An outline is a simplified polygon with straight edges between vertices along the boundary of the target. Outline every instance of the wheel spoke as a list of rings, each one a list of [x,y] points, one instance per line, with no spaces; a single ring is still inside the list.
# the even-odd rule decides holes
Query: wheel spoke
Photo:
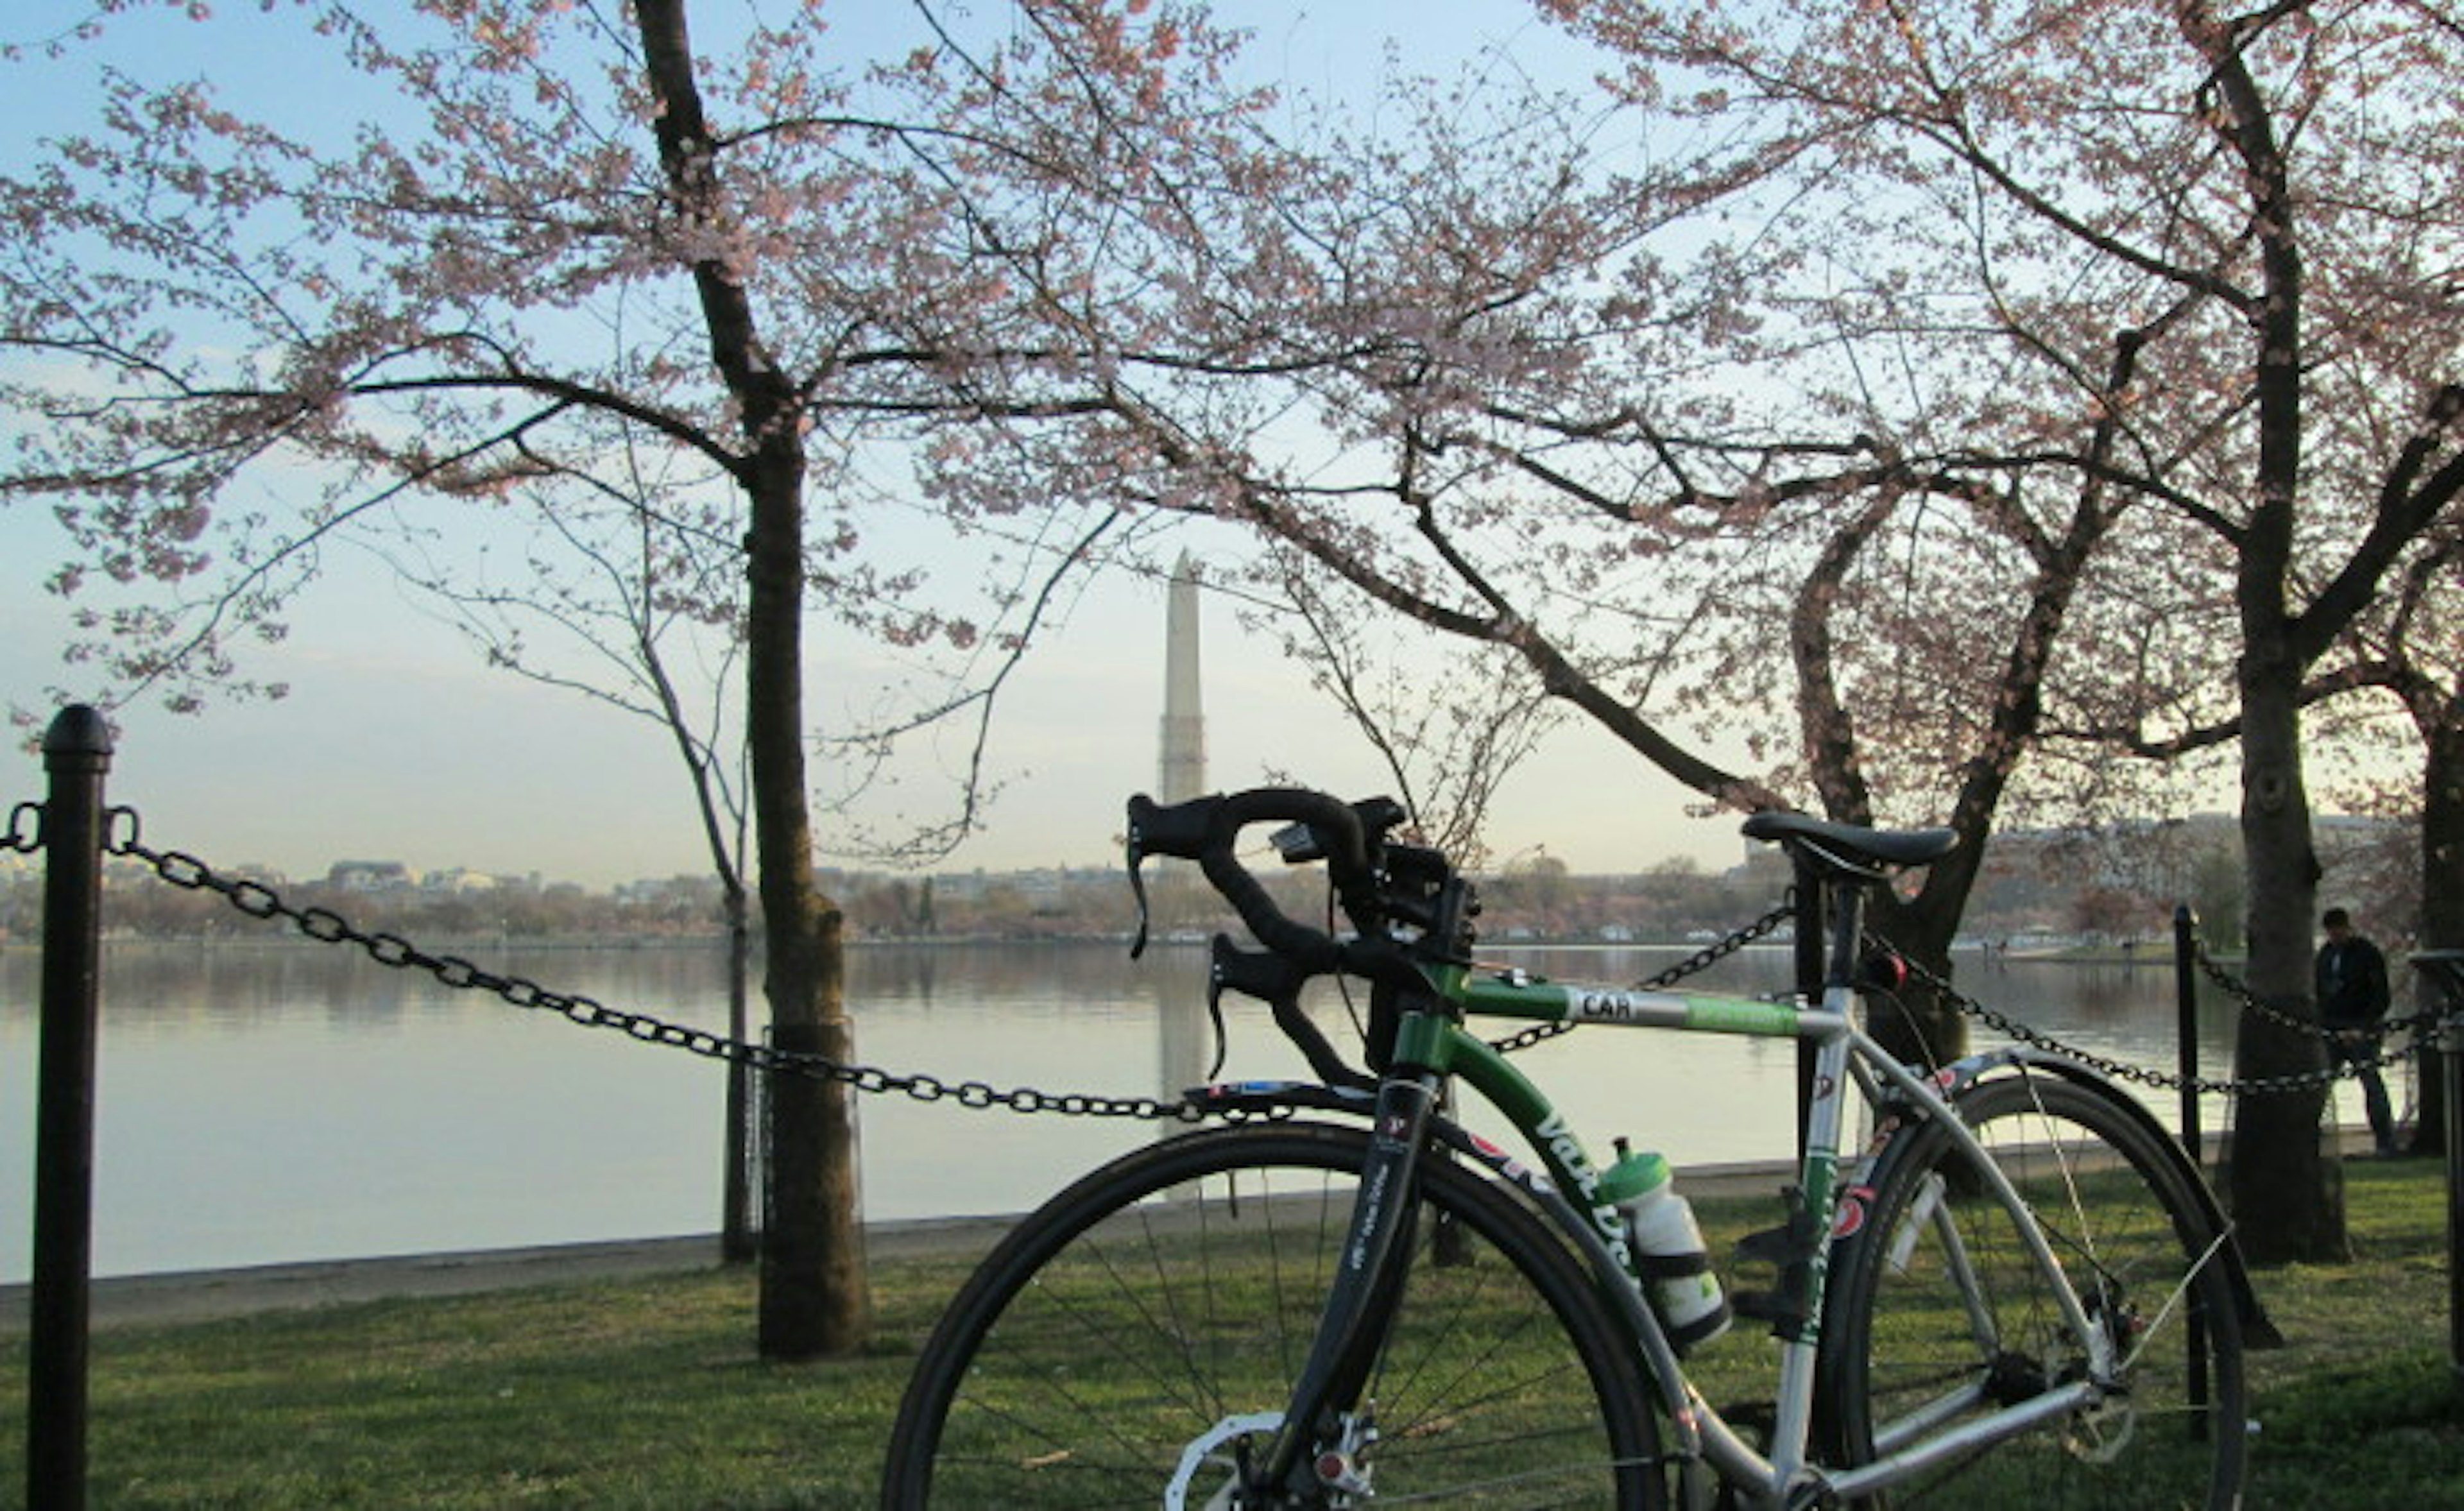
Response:
[[[1865,1464],[2076,1383],[2094,1382],[2099,1393],[2045,1430],[2000,1438],[1980,1434],[1974,1451],[1929,1467],[1875,1500],[1874,1504],[1968,1506],[1997,1500],[2032,1507],[2134,1505],[2225,1507],[2236,1503],[2244,1458],[2239,1337],[2223,1247],[2186,1172],[2147,1123],[2097,1089],[2051,1073],[1983,1082],[1962,1097],[1960,1112],[2017,1193],[2019,1213],[2006,1206],[1943,1127],[1926,1125],[1901,1135],[1875,1172],[1871,1236],[1836,1255],[1823,1372],[1830,1448],[1846,1465]],[[2046,1269],[2026,1239],[2035,1224],[2059,1268]]]
[[[927,1347],[893,1434],[886,1506],[1204,1505],[1224,1496],[1280,1421],[1347,1232],[1353,1184],[1368,1145],[1357,1131],[1281,1124],[1191,1135],[1117,1160],[1032,1215],[985,1261]],[[1342,1450],[1379,1505],[1655,1507],[1662,1503],[1653,1419],[1630,1345],[1570,1250],[1522,1199],[1464,1168],[1433,1160],[1423,1165],[1417,1257],[1387,1325],[1356,1421],[1375,1428],[1320,1447]],[[1452,1222],[1470,1253],[1441,1261],[1427,1249],[1439,1216]]]

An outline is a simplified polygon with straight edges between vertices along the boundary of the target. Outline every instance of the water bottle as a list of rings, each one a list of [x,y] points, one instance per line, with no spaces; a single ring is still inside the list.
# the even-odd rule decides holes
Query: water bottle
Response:
[[[1637,1272],[1673,1344],[1681,1349],[1716,1338],[1730,1326],[1731,1311],[1717,1276],[1712,1271],[1702,1234],[1689,1203],[1675,1189],[1667,1159],[1656,1152],[1634,1153],[1621,1136],[1614,1141],[1618,1159],[1601,1175],[1600,1193],[1619,1210],[1635,1255]]]

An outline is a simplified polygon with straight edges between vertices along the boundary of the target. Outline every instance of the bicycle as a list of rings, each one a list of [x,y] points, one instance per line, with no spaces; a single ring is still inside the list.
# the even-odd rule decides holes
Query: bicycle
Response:
[[[1077,1181],[1010,1231],[961,1289],[922,1351],[891,1440],[883,1505],[1233,1508],[1445,1505],[2237,1505],[2248,1458],[2241,1323],[2256,1306],[2229,1227],[2195,1168],[2141,1106],[2095,1073],[2032,1048],[1994,1051],[1930,1073],[1893,1062],[1859,1026],[1860,998],[1874,973],[1861,924],[1867,887],[1948,852],[1948,831],[1881,832],[1774,812],[1744,825],[1793,856],[1798,939],[1822,942],[1822,990],[1787,1000],[1576,985],[1472,962],[1474,888],[1439,852],[1388,837],[1404,816],[1394,803],[1271,787],[1165,806],[1131,799],[1128,861],[1146,941],[1145,859],[1193,859],[1265,950],[1214,940],[1212,1002],[1228,991],[1265,999],[1320,1079],[1210,1084],[1190,1096],[1235,1120],[1129,1153]],[[1592,1155],[1537,1086],[1463,1021],[1475,1017],[1791,1039],[1810,1048],[1800,1163],[1777,1226],[1740,1246],[1777,1281],[1734,1309],[1768,1325],[1780,1354],[1768,1402],[1716,1411],[1684,1371],[1685,1344],[1654,1303],[1670,1263],[1639,1251]],[[1350,934],[1296,922],[1236,854],[1237,839],[1265,822],[1287,862],[1324,860]],[[1349,1065],[1298,1006],[1302,984],[1325,974],[1368,981],[1367,1071]],[[1441,1105],[1453,1085],[1485,1098],[1523,1134],[1525,1153],[1466,1131]],[[1850,1094],[1870,1111],[1871,1138],[1842,1158]]]

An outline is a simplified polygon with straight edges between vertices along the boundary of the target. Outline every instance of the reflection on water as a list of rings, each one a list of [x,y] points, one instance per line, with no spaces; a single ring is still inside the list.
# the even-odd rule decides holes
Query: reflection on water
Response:
[[[117,945],[107,952],[98,1123],[96,1270],[106,1274],[713,1231],[717,1225],[724,1076],[718,1064],[376,965],[355,952],[287,943],[257,946]],[[1218,1046],[1204,1009],[1204,952],[1165,947],[1133,964],[1119,946],[865,947],[850,964],[859,1059],[900,1074],[1111,1096],[1164,1094],[1203,1078]],[[1620,1132],[1686,1163],[1786,1157],[1793,1049],[1784,1043],[1600,1030],[1560,1037],[1518,1058],[1596,1145]],[[1150,1124],[967,1109],[886,1096],[864,1107],[865,1208],[872,1219],[1023,1211],[1090,1164],[1158,1132]],[[2172,974],[2162,963],[2133,969],[1966,963],[1962,986],[2007,1014],[2105,1054],[2162,1067],[2173,1060]],[[625,1009],[715,1029],[726,1024],[724,960],[715,950],[472,952],[485,967]],[[29,1261],[36,958],[23,950],[0,953],[0,1086],[8,1157],[0,1171],[0,1280],[24,1280]],[[1518,951],[1514,963],[1562,979],[1625,983],[1643,978],[1684,952],[1625,949]],[[1303,1065],[1257,1005],[1229,999],[1225,1077],[1298,1076]],[[1713,989],[1773,993],[1787,986],[1788,952],[1762,948],[1733,956],[1698,980]],[[2230,1064],[2231,1008],[2211,1001],[2201,1012],[2203,1067],[2218,1075]],[[1323,985],[1309,1005],[1339,1043],[1347,1040],[1349,1004]],[[2169,1122],[2170,1093],[2149,1098]]]

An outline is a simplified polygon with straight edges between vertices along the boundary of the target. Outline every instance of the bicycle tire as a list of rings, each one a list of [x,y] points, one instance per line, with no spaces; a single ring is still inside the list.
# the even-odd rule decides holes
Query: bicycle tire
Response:
[[[2018,1189],[2096,1321],[2123,1342],[2127,1389],[2065,1420],[1951,1461],[1863,1503],[1869,1506],[1985,1505],[2227,1508],[2238,1505],[2247,1463],[2247,1412],[2236,1297],[2209,1208],[2198,1199],[2191,1172],[2153,1125],[2110,1091],[2057,1074],[2020,1073],[1980,1082],[1958,1099],[1958,1111]],[[2057,1314],[2048,1276],[2028,1259],[2015,1223],[1967,1165],[1965,1153],[1937,1123],[1903,1131],[1887,1150],[1869,1192],[1847,1192],[1826,1325],[1822,1373],[1833,1448],[1843,1465],[1870,1463],[1895,1444],[1894,1431],[1963,1387],[1979,1385],[2007,1402],[2084,1372],[2085,1350]],[[1965,1246],[1978,1282],[1966,1288],[1951,1281],[1944,1222]],[[1965,1320],[1971,1299],[1991,1320],[1989,1328]],[[2194,1398],[2193,1377],[2205,1378],[2204,1401]]]
[[[1355,1128],[1284,1122],[1189,1133],[1122,1157],[1075,1183],[1023,1222],[980,1265],[936,1325],[912,1378],[891,1441],[881,1501],[886,1508],[1157,1506],[1179,1475],[1187,1506],[1229,1504],[1230,1460],[1269,1435],[1310,1345],[1369,1142]],[[1506,1187],[1441,1158],[1420,1163],[1416,1257],[1370,1388],[1379,1434],[1361,1456],[1378,1499],[1454,1506],[1659,1506],[1664,1495],[1656,1427],[1631,1342],[1565,1241]],[[1469,1252],[1432,1256],[1432,1236],[1442,1221]],[[1263,1504],[1353,1504],[1333,1494]]]

